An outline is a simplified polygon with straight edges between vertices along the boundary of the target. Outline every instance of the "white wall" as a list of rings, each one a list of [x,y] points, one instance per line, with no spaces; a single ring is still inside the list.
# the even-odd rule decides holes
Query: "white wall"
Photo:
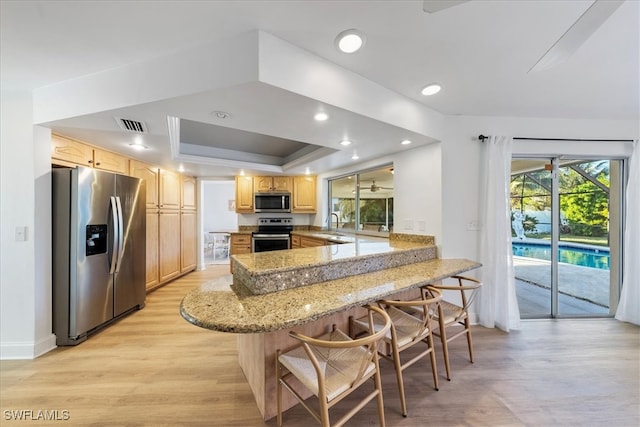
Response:
[[[0,359],[32,358],[55,347],[55,338],[51,333],[51,286],[50,261],[51,256],[50,211],[50,194],[49,173],[44,166],[43,159],[50,165],[50,141],[45,130],[34,128],[32,124],[32,99],[30,93],[0,91],[0,142],[0,240]],[[26,241],[15,241],[15,227],[26,227]],[[42,151],[42,143],[47,140],[46,150]]]
[[[235,181],[202,181],[202,197],[199,204],[202,211],[203,219],[203,232],[213,231],[236,230],[238,225],[238,216],[234,210],[228,210],[228,202],[235,199]]]

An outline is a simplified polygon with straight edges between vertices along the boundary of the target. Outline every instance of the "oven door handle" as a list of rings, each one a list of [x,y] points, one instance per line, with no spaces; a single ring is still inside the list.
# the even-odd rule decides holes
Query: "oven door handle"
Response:
[[[289,239],[290,235],[288,234],[255,234],[251,237],[255,238],[266,239]]]

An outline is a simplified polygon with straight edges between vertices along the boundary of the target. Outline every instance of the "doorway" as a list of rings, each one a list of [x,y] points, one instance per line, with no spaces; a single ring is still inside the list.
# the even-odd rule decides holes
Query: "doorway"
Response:
[[[229,233],[237,231],[238,226],[237,215],[235,211],[235,181],[203,180],[201,194],[202,216],[202,228],[200,232],[202,239],[202,253],[204,265],[229,263]]]
[[[613,316],[617,307],[621,279],[622,191],[622,160],[610,159],[585,159],[558,157],[540,157],[536,158],[512,158],[510,193],[512,229],[512,246],[517,297],[522,318],[599,317]]]

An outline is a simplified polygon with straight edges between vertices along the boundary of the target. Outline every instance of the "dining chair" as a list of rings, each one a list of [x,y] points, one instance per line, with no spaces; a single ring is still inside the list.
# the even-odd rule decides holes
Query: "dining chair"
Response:
[[[381,300],[377,303],[385,310],[391,319],[391,327],[382,339],[386,345],[380,355],[394,364],[402,412],[404,418],[408,415],[404,388],[403,371],[429,354],[435,390],[438,390],[437,368],[433,341],[430,311],[434,310],[441,297],[440,291],[432,288],[429,295],[423,293],[423,299],[404,301]],[[427,344],[427,349],[405,362],[401,362],[400,353],[419,343]],[[366,326],[365,318],[352,320],[352,334],[356,334]],[[421,308],[424,315],[419,317],[410,314],[405,311],[409,308]],[[383,324],[375,324],[376,330],[380,330]]]
[[[434,331],[434,335],[439,336],[442,344],[447,379],[451,381],[448,343],[462,335],[466,335],[470,361],[473,364],[473,350],[470,320],[468,310],[477,295],[482,284],[479,280],[469,277],[457,275],[450,278],[458,280],[458,285],[429,285],[423,288],[426,295],[432,294],[433,290],[438,290],[444,296],[444,292],[457,293],[459,298],[459,304],[453,303],[442,299],[439,304],[436,310],[432,311],[431,316],[439,325],[439,331]]]
[[[229,243],[230,238],[229,234],[225,233],[213,233],[213,245],[212,249],[213,255],[213,261],[216,262],[216,252],[221,253],[223,259],[228,258],[229,254],[229,247],[230,241]]]
[[[391,321],[386,312],[378,307],[366,306],[367,312],[366,321],[368,334],[355,340],[335,327],[328,333],[314,339],[292,331],[288,335],[301,342],[301,345],[285,353],[276,352],[277,400],[277,426],[282,427],[282,388],[289,390],[310,414],[324,427],[330,427],[329,409],[358,388],[369,379],[373,377],[374,389],[337,421],[334,425],[341,426],[373,399],[377,399],[380,426],[385,426],[383,399],[377,348],[379,342],[391,327]],[[295,391],[290,382],[292,377],[297,378],[319,401],[319,413],[309,406],[299,393]],[[373,325],[380,325],[376,330]]]
[[[204,241],[205,245],[204,246],[204,250],[205,256],[209,254],[210,253],[213,255],[214,240],[212,234],[208,232],[204,232]]]

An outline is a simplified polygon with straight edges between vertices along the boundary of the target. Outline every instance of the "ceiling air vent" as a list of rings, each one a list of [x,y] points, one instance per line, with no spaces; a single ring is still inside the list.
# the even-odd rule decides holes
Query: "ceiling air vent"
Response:
[[[132,132],[143,133],[147,133],[146,125],[142,122],[134,120],[115,117],[115,119],[121,129]]]

